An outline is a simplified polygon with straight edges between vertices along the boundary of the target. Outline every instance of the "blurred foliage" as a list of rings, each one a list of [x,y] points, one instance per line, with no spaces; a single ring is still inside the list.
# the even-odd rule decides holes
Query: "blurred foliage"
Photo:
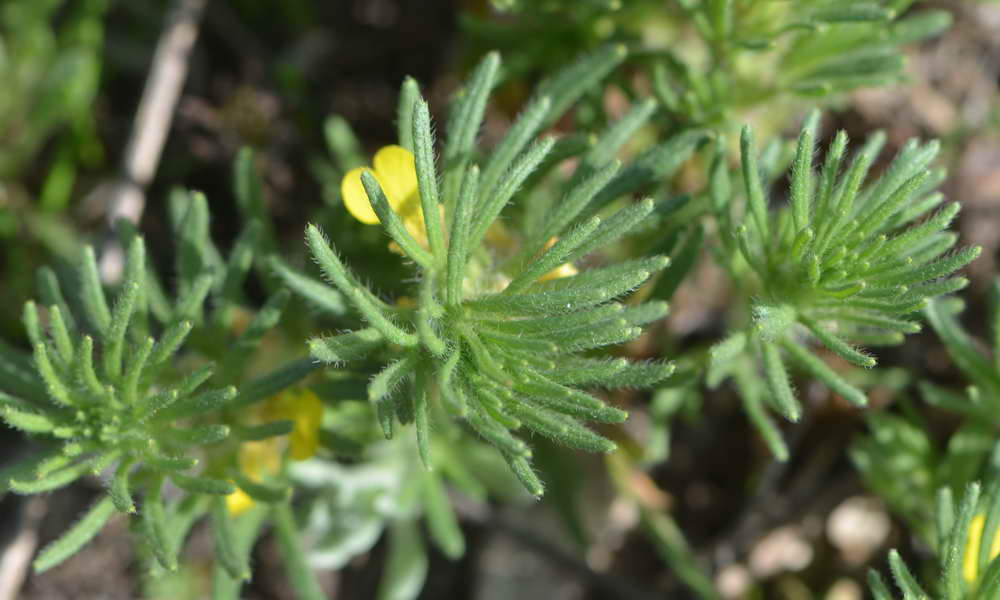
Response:
[[[0,9],[0,77],[6,89],[0,99],[0,182],[10,185],[25,168],[38,168],[31,163],[46,144],[55,138],[54,156],[38,200],[43,211],[61,211],[67,206],[72,192],[78,163],[97,166],[103,159],[103,150],[97,135],[93,109],[101,74],[106,0],[89,0],[65,3],[59,0],[43,0],[36,2],[4,2]]]

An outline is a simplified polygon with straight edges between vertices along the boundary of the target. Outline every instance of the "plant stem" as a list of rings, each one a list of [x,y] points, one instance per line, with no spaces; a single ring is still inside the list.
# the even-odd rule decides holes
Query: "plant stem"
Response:
[[[282,550],[287,571],[291,584],[302,600],[325,600],[326,597],[319,583],[307,562],[290,504],[286,502],[275,504],[272,510],[272,520],[277,537]]]

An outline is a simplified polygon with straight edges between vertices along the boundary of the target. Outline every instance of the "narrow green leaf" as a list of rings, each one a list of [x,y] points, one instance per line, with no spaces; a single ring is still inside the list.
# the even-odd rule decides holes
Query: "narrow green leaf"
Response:
[[[341,116],[334,115],[325,120],[323,132],[328,151],[335,161],[340,171],[345,174],[349,169],[365,165],[365,160],[362,154],[360,143],[348,123]]]
[[[314,257],[328,279],[334,285],[350,300],[366,320],[392,342],[402,346],[411,347],[417,344],[417,336],[403,330],[393,323],[384,311],[382,303],[374,301],[371,293],[364,289],[347,270],[328,243],[323,234],[315,225],[308,225],[307,230],[307,242]]]
[[[111,313],[108,307],[101,283],[96,260],[92,246],[84,246],[80,268],[80,287],[81,299],[86,317],[95,330],[103,336],[109,330],[111,322]]]
[[[622,275],[615,280],[602,287],[588,289],[584,286],[511,295],[496,294],[467,302],[466,306],[472,310],[491,313],[529,315],[547,315],[555,313],[566,313],[590,308],[618,297],[636,288],[649,278],[651,271],[642,270]]]
[[[850,345],[812,319],[800,314],[799,319],[816,337],[823,345],[852,364],[868,368],[875,367],[876,361],[874,358],[861,352]]]
[[[69,307],[62,292],[58,279],[54,271],[46,265],[38,269],[36,276],[38,290],[41,301],[44,306],[54,307],[58,307],[67,328],[70,332],[75,332],[77,328],[72,312]]]
[[[429,366],[425,364],[417,367],[415,374],[415,381],[412,399],[418,451],[422,463],[425,469],[433,470],[433,463],[431,459],[431,435],[429,419],[429,406],[431,389],[430,380]]]
[[[228,403],[228,408],[234,409],[244,407],[270,397],[302,380],[320,366],[316,361],[310,358],[305,358],[291,361],[270,372],[241,385],[237,397],[232,401]]]
[[[765,373],[773,404],[785,418],[793,422],[798,421],[801,416],[801,407],[794,394],[789,377],[786,370],[777,345],[764,340],[761,344]]]
[[[401,359],[392,362],[373,378],[368,388],[369,401],[376,403],[392,393],[403,381],[411,375],[416,368],[418,361],[415,355],[407,354]]]
[[[104,496],[93,505],[81,519],[55,541],[46,546],[33,563],[33,567],[36,573],[42,573],[58,565],[76,553],[86,544],[96,536],[115,512],[114,504],[108,496]]]
[[[122,354],[124,349],[125,335],[131,319],[140,290],[141,282],[125,282],[115,305],[110,326],[104,339],[103,370],[106,377],[110,379],[117,379],[121,373],[122,363]]]
[[[599,192],[583,214],[588,216],[596,213],[621,196],[635,192],[648,185],[661,183],[669,179],[691,156],[694,152],[711,134],[708,130],[691,129],[683,132],[643,152],[628,164]]]
[[[548,97],[542,96],[530,102],[510,128],[505,136],[490,153],[484,165],[480,183],[481,189],[488,194],[493,193],[497,188],[502,177],[509,171],[514,160],[525,148],[541,127],[542,122],[549,115],[551,108],[551,102]]]
[[[255,481],[244,475],[240,471],[236,470],[232,472],[232,478],[238,487],[254,500],[267,504],[284,503],[292,496],[292,490],[290,487]]]
[[[225,267],[225,272],[221,287],[221,297],[230,303],[235,304],[240,302],[242,295],[242,289],[248,272],[253,262],[255,250],[262,244],[262,224],[257,221],[251,221],[239,235],[234,243],[228,260]]]
[[[448,124],[448,138],[444,148],[443,159],[444,164],[443,195],[446,213],[450,217],[454,215],[461,182],[466,176],[465,171],[473,150],[475,139],[481,125],[488,97],[495,83],[500,64],[499,53],[491,52],[484,57],[475,70],[464,88],[459,91],[451,109]]]
[[[741,133],[741,163],[745,190],[748,200],[748,206],[761,240],[769,240],[769,232],[767,202],[765,197],[759,169],[752,131],[749,126],[744,126]]]
[[[819,110],[813,110],[807,117],[800,134],[795,158],[792,166],[791,183],[791,205],[796,231],[800,231],[807,227],[811,216],[810,212],[812,204],[813,182],[814,177],[812,168],[815,140],[820,118]]]
[[[530,451],[528,447],[523,441],[512,436],[508,430],[487,416],[483,410],[478,404],[470,403],[467,420],[473,429],[488,442],[496,447],[507,456],[520,456],[525,455],[530,456]]]
[[[280,289],[269,297],[256,313],[237,339],[229,348],[223,359],[219,369],[221,381],[228,382],[238,381],[246,368],[251,358],[257,350],[264,336],[278,324],[283,311],[288,301],[290,294],[288,290]]]
[[[240,551],[240,544],[235,530],[234,523],[237,518],[230,515],[224,497],[213,499],[211,512],[213,525],[212,529],[216,554],[219,562],[229,575],[236,580],[246,580],[250,578],[251,574],[248,557],[245,553]]]
[[[896,550],[892,549],[889,554],[889,561],[892,572],[897,585],[903,592],[905,600],[930,600],[930,596],[923,590],[902,559]]]
[[[976,481],[967,486],[958,510],[951,532],[947,534],[948,542],[943,551],[943,581],[946,598],[962,598],[965,594],[965,583],[963,575],[963,566],[969,533],[969,526],[978,507],[980,491],[980,486]]]
[[[175,323],[169,326],[160,338],[154,347],[148,362],[151,366],[160,365],[172,356],[180,347],[184,342],[194,325],[190,321],[184,320]]]
[[[407,76],[403,82],[399,97],[397,111],[397,124],[399,145],[408,150],[414,151],[415,145],[413,124],[415,120],[414,107],[420,96],[419,84],[411,77]]]
[[[176,443],[182,446],[201,446],[218,443],[228,438],[231,430],[229,425],[215,424],[204,424],[185,429],[173,429],[169,431],[170,438]]]
[[[146,538],[155,557],[160,564],[169,571],[177,570],[177,553],[171,549],[169,542],[170,537],[167,528],[162,493],[163,477],[158,477],[154,483],[147,489],[141,512]]]
[[[194,494],[199,494],[225,496],[231,494],[236,491],[236,486],[232,483],[228,481],[220,479],[202,476],[189,476],[179,473],[170,473],[169,478],[182,489]]]
[[[434,141],[428,104],[418,94],[414,99],[412,133],[413,139],[416,171],[423,216],[431,252],[437,265],[441,265],[446,257],[446,246],[442,216],[440,212],[437,176],[435,166]]]
[[[68,387],[56,371],[51,362],[46,347],[44,343],[39,343],[35,345],[34,353],[35,363],[39,373],[45,383],[49,396],[61,405],[69,407],[75,404]]]
[[[237,395],[237,389],[233,386],[203,392],[189,398],[185,398],[161,410],[156,417],[160,420],[172,420],[186,418],[204,414],[218,410],[230,404]]]
[[[550,112],[541,127],[550,125],[560,118],[565,111],[587,91],[591,89],[625,59],[628,53],[627,47],[622,44],[607,44],[596,49],[557,73],[551,78],[541,83],[536,90],[537,97],[549,97],[551,101]]]
[[[258,239],[260,254],[266,255],[272,253],[276,247],[272,224],[273,220],[265,205],[263,183],[259,172],[256,166],[256,158],[254,150],[248,147],[242,147],[238,153],[233,168],[233,186],[237,201],[237,207],[244,223],[256,223],[260,228]]]
[[[429,473],[424,476],[422,490],[423,504],[430,536],[435,545],[450,559],[455,560],[461,558],[465,551],[465,543],[463,535],[443,483],[437,474]]]
[[[232,426],[232,438],[243,442],[258,441],[290,434],[294,427],[294,423],[289,420],[280,420],[258,425],[244,426]]]
[[[470,239],[478,194],[479,171],[477,165],[472,165],[467,171],[456,201],[451,226],[451,235],[447,260],[446,300],[449,305],[455,305],[461,303],[463,296],[463,286],[466,264],[470,251]]]
[[[135,513],[136,509],[130,491],[130,477],[132,470],[136,462],[130,459],[125,459],[120,462],[110,483],[108,490],[109,496],[117,510],[124,513],[129,514]]]
[[[508,285],[503,293],[515,293],[521,291],[536,280],[565,262],[570,253],[594,233],[601,223],[601,219],[597,217],[592,217],[577,227],[557,242],[537,259],[525,267]]]
[[[528,493],[537,498],[544,494],[544,485],[538,477],[527,458],[523,456],[517,455],[504,454],[504,457],[512,471],[527,491]]]
[[[271,513],[275,532],[285,560],[286,571],[293,588],[297,594],[300,600],[327,600],[325,595],[309,565],[302,544],[302,536],[298,530],[291,507],[286,501],[274,506]]]
[[[704,228],[698,223],[685,237],[684,244],[680,250],[676,251],[670,261],[669,265],[659,278],[650,296],[652,297],[670,300],[696,264],[701,252],[704,240]]]
[[[456,368],[462,357],[460,346],[456,346],[451,351],[437,375],[438,387],[443,397],[451,406],[459,417],[465,417],[467,413],[466,399],[461,387],[461,383],[457,379],[455,375]]]
[[[622,237],[641,225],[648,219],[656,207],[656,203],[652,199],[648,198],[621,209],[609,217],[604,219],[594,234],[574,249],[567,258],[573,260],[586,255],[593,251],[608,245]],[[666,267],[665,263],[659,268]]]
[[[487,190],[480,187],[483,196],[475,210],[472,216],[468,245],[469,250],[477,248],[489,227],[499,216],[504,208],[526,180],[542,163],[555,144],[555,138],[549,137],[543,139],[530,147],[516,160],[500,182],[495,190]]]
[[[155,342],[152,337],[146,337],[131,356],[127,358],[126,368],[123,379],[122,386],[122,397],[125,403],[132,405],[138,401],[138,392],[142,377],[145,373],[144,369],[155,346]],[[87,355],[92,354],[88,349]]]
[[[319,308],[335,316],[345,315],[347,309],[343,296],[339,291],[312,278],[301,274],[287,266],[281,259],[275,256],[270,259],[271,268],[289,288]]]
[[[748,368],[748,361],[740,361],[733,370],[737,391],[742,401],[744,410],[751,423],[758,431],[774,458],[780,462],[786,462],[789,457],[789,451],[779,428],[764,409],[765,382],[761,381],[759,375]]]
[[[521,254],[519,258],[535,256],[552,238],[562,234],[578,215],[585,211],[587,207],[596,196],[619,172],[621,164],[618,160],[613,162],[594,172],[571,187],[562,200],[552,205],[548,211],[541,225],[542,229],[536,234],[532,236],[532,241],[526,245],[527,250]]]
[[[385,344],[385,338],[375,328],[367,328],[353,332],[330,337],[309,339],[308,344],[311,356],[328,364],[334,364],[363,358],[375,349]]]
[[[880,574],[873,569],[869,569],[867,577],[868,586],[875,600],[894,600],[891,592],[886,584]]]
[[[781,345],[799,365],[813,376],[825,383],[831,390],[840,395],[856,406],[867,406],[867,398],[864,392],[849,383],[825,363],[795,341],[784,339]]]
[[[214,283],[214,276],[209,272],[204,272],[193,279],[186,288],[178,297],[175,308],[175,317],[198,322],[202,321],[204,312],[204,303]]]
[[[423,587],[428,568],[428,560],[421,533],[415,521],[407,519],[399,519],[394,522],[390,530],[389,551],[383,576],[378,588],[377,600],[415,600]]]
[[[529,428],[561,444],[586,451],[604,453],[613,452],[617,447],[613,442],[593,432],[571,417],[558,414],[542,408],[534,407],[522,402],[515,402],[510,405],[511,412]]]
[[[402,221],[390,204],[378,181],[370,171],[366,170],[361,173],[361,179],[368,199],[382,226],[408,257],[425,269],[430,270],[434,269],[434,257],[416,241],[404,225]]]
[[[434,356],[440,357],[444,355],[446,350],[446,343],[438,334],[434,320],[435,316],[443,315],[443,309],[434,296],[435,284],[435,278],[428,272],[420,282],[419,292],[420,306],[417,312],[416,326],[422,343]]]

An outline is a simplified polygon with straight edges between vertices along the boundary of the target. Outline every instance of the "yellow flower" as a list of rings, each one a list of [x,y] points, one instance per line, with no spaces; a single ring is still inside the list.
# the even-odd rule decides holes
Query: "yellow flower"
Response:
[[[349,213],[364,224],[376,224],[380,222],[372,207],[361,179],[363,172],[369,172],[377,180],[393,210],[397,213],[409,233],[424,247],[428,247],[427,236],[420,199],[414,154],[399,145],[389,145],[380,149],[373,158],[373,168],[357,167],[347,172],[341,182],[341,197]],[[512,245],[513,241],[503,224],[497,223],[489,231],[489,240],[498,246]],[[572,264],[566,263],[539,278],[540,282],[574,275],[579,273]],[[558,238],[551,238],[544,249],[549,249]],[[398,247],[393,242],[389,247],[399,253]]]
[[[273,397],[265,406],[265,420],[289,420],[293,422],[293,429],[290,434],[289,445],[290,455],[293,460],[306,460],[315,454],[319,441],[319,431],[322,419],[323,408],[322,403],[316,395],[306,387],[296,390],[287,390]]]
[[[427,236],[420,201],[414,156],[409,150],[397,145],[390,145],[382,148],[374,155],[373,168],[357,167],[346,173],[341,181],[341,193],[344,204],[349,213],[364,224],[378,224],[379,220],[370,203],[361,179],[362,173],[370,172],[378,182],[392,208],[399,216],[405,227],[414,238],[423,245],[427,247]]]
[[[985,516],[981,513],[973,517],[969,527],[968,537],[963,562],[963,575],[967,582],[971,583],[975,582],[979,575],[978,571],[979,555],[985,523]],[[991,560],[1000,554],[1000,527],[994,534],[988,558]]]
[[[322,419],[323,407],[318,397],[308,387],[296,390],[287,390],[269,399],[259,411],[256,420],[267,422],[278,420],[292,420],[293,428],[287,439],[273,438],[241,444],[238,456],[239,468],[252,480],[259,481],[278,472],[281,466],[283,449],[287,446],[289,457],[293,460],[306,460],[314,455],[319,443],[319,431]],[[237,516],[254,506],[255,501],[240,488],[225,498],[230,515]]]
[[[238,487],[235,491],[226,496],[226,503],[228,511],[232,517],[239,516],[251,508],[255,505],[255,500]]]

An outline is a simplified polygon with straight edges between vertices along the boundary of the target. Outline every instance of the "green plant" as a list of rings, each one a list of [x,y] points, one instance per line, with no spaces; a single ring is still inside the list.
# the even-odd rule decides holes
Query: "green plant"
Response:
[[[640,326],[666,314],[664,302],[628,307],[612,301],[631,291],[668,263],[665,257],[644,258],[543,282],[545,275],[622,237],[652,214],[656,205],[651,199],[627,206],[605,218],[590,215],[615,196],[606,192],[619,168],[610,158],[572,186],[562,204],[551,206],[543,227],[524,238],[515,254],[501,261],[483,244],[488,229],[525,182],[553,152],[554,138],[528,146],[542,124],[553,121],[582,89],[575,75],[585,69],[572,69],[543,88],[480,168],[475,162],[474,135],[499,66],[497,55],[485,57],[454,105],[442,162],[443,177],[439,192],[429,111],[419,95],[404,88],[401,103],[401,139],[413,149],[421,217],[412,225],[400,202],[391,202],[383,190],[398,175],[365,171],[359,176],[372,209],[394,242],[419,270],[416,308],[393,308],[362,286],[343,264],[317,226],[307,228],[307,245],[325,277],[365,320],[367,328],[309,341],[312,356],[328,364],[338,364],[388,349],[388,364],[369,384],[368,397],[376,406],[385,437],[392,437],[394,421],[414,423],[421,457],[430,466],[430,422],[439,409],[463,418],[474,431],[497,447],[531,494],[542,495],[543,485],[530,466],[530,448],[510,432],[524,428],[567,445],[591,451],[611,451],[615,444],[581,425],[579,419],[611,423],[623,421],[627,415],[578,387],[648,386],[669,377],[674,367],[668,363],[630,364],[626,361],[584,358],[576,353],[634,339],[641,333]],[[587,60],[582,66],[592,72],[591,64],[612,61],[621,50],[614,47]]]
[[[932,191],[944,174],[928,167],[939,149],[937,143],[908,142],[882,176],[865,185],[866,177],[884,142],[884,136],[875,134],[844,168],[847,136],[838,132],[818,174],[813,169],[814,144],[820,115],[814,112],[806,119],[792,163],[788,204],[775,212],[769,210],[750,130],[745,128],[741,136],[742,176],[747,208],[741,219],[732,213],[729,178],[723,153],[717,156],[712,172],[711,193],[724,233],[722,248],[736,276],[745,278],[750,303],[745,326],[711,349],[710,385],[739,370],[741,357],[753,356],[764,372],[771,405],[787,419],[795,421],[802,415],[786,365],[786,359],[857,406],[866,405],[866,395],[808,349],[815,342],[848,363],[869,369],[877,362],[854,344],[889,345],[901,343],[905,334],[920,331],[920,324],[907,316],[926,306],[928,299],[966,287],[967,279],[948,277],[980,254],[981,248],[970,247],[951,252],[958,238],[945,230],[959,210],[955,203],[924,217],[942,203],[944,197]],[[788,456],[780,436],[763,414],[754,420],[777,457]]]
[[[324,201],[275,218],[268,208],[282,202],[271,148],[237,153],[232,182],[236,228],[219,219],[214,229],[234,235],[227,252],[213,242],[209,204],[203,194],[175,189],[162,212],[173,240],[173,269],[160,262],[156,210],[145,229],[121,221],[108,230],[126,255],[116,274],[113,239],[105,257],[70,238],[63,254],[80,260],[38,271],[38,301],[26,303],[23,321],[32,354],[0,342],[0,419],[25,435],[30,451],[0,471],[0,492],[46,493],[90,477],[102,490],[93,506],[35,559],[36,572],[48,571],[81,549],[118,513],[132,515],[147,596],[240,598],[258,539],[274,537],[295,595],[312,600],[325,597],[315,569],[347,569],[374,556],[371,594],[394,600],[418,597],[437,553],[456,562],[504,521],[504,506],[552,512],[579,548],[562,556],[596,582],[617,541],[605,539],[595,554],[585,506],[600,487],[602,518],[615,513],[613,539],[643,537],[687,592],[711,600],[720,597],[707,564],[741,560],[769,497],[800,463],[812,478],[824,467],[794,455],[808,432],[802,416],[822,418],[794,390],[818,382],[858,409],[879,398],[875,410],[838,412],[869,430],[850,447],[850,459],[863,480],[941,560],[943,576],[934,592],[949,600],[996,596],[1000,487],[990,482],[984,495],[974,480],[995,481],[998,367],[956,323],[961,301],[944,297],[968,286],[956,273],[981,253],[949,231],[959,204],[943,204],[937,142],[908,141],[883,169],[878,159],[887,136],[876,132],[852,157],[843,131],[823,150],[820,112],[807,115],[796,145],[774,137],[812,98],[901,80],[902,45],[939,33],[949,18],[937,11],[909,12],[909,0],[769,2],[734,0],[497,2],[503,21],[464,16],[466,43],[511,46],[508,60],[487,52],[452,98],[436,140],[432,109],[414,78],[403,80],[396,111],[396,139],[366,160],[365,143],[342,116],[329,116],[322,132],[328,156],[312,158]],[[25,59],[35,68],[0,111],[3,132],[41,95],[43,109],[0,170],[15,173],[64,126],[86,130],[95,89],[99,28],[89,30],[72,94],[58,103],[43,72],[65,40]],[[727,482],[729,493],[754,485],[731,534],[709,541],[726,522],[689,528],[687,519],[726,493],[675,478],[671,455],[709,481],[708,445],[754,443],[758,436],[706,418],[733,410],[722,384],[727,379],[771,455],[748,451],[746,464],[762,476]],[[915,363],[872,374],[877,359],[864,348],[897,345],[921,329],[922,317],[937,332],[968,385],[964,395],[917,378]],[[211,569],[183,563],[184,541],[205,520],[213,543]],[[692,283],[722,273],[730,287],[719,305],[691,308]],[[19,14],[47,31],[62,4],[53,0],[33,9],[3,6],[4,35]],[[905,599],[928,597],[895,551],[888,562]],[[959,421],[935,425],[910,398],[911,387]],[[683,322],[667,323],[668,303],[699,313],[704,323],[687,332]],[[296,60],[282,59],[284,82],[301,101],[307,77],[298,78]],[[742,129],[738,161],[727,140],[735,125],[749,121],[770,140],[758,149],[750,125]],[[88,24],[100,26],[104,3],[85,3]],[[880,600],[893,594],[875,573],[870,586]],[[305,219],[305,244],[285,244]],[[546,77],[529,95],[517,87],[536,77]],[[953,495],[968,489],[955,511]]]
[[[567,2],[562,0],[530,2],[504,1],[492,3],[501,18],[466,13],[461,20],[475,48],[501,48],[512,65],[512,77],[531,77],[533,70],[565,62],[567,57],[613,41],[630,47],[630,65],[645,72],[664,113],[657,121],[667,132],[694,125],[726,131],[751,120],[765,132],[775,132],[785,125],[785,107],[793,111],[816,98],[831,97],[856,88],[891,85],[905,78],[903,46],[934,37],[949,27],[952,15],[942,10],[911,10],[913,0],[808,0],[797,2],[774,0],[678,0],[674,2],[620,1]],[[632,97],[640,95],[633,79],[619,77],[614,83]],[[589,106],[590,122],[601,119],[600,99],[591,96]]]
[[[810,0],[796,3],[745,0],[677,0],[688,22],[692,24],[704,46],[693,53],[690,49],[653,51],[664,58],[653,63],[653,78],[658,98],[676,119],[701,123],[732,121],[732,115],[762,104],[789,103],[798,97],[824,96],[866,86],[883,86],[901,80],[905,60],[899,48],[903,45],[935,36],[950,25],[950,15],[943,11],[924,11],[904,15],[913,2],[909,0]]]
[[[313,368],[309,361],[293,361],[269,373],[246,382],[243,375],[262,336],[275,326],[289,293],[279,290],[237,335],[232,332],[241,315],[242,286],[261,227],[251,225],[225,261],[208,238],[208,207],[203,195],[176,191],[171,204],[178,236],[176,301],[169,300],[147,260],[143,239],[122,222],[119,231],[128,251],[123,278],[113,306],[106,300],[93,250],[85,247],[76,277],[65,293],[52,269],[41,269],[38,278],[43,311],[32,301],[25,306],[24,324],[34,349],[33,361],[10,347],[3,346],[3,387],[10,393],[0,393],[0,418],[38,441],[39,450],[2,470],[0,489],[29,495],[59,489],[86,475],[107,473],[107,491],[75,525],[46,548],[33,563],[40,572],[54,567],[84,546],[116,512],[140,515],[140,530],[158,565],[168,570],[177,569],[177,555],[191,526],[203,516],[212,515],[222,580],[237,581],[250,578],[248,555],[267,510],[233,520],[226,511],[226,498],[238,490],[273,508],[277,524],[289,493],[279,480],[261,482],[236,461],[242,444],[288,435],[295,424],[285,419],[253,424],[237,415],[307,375]],[[275,527],[289,539],[296,534],[286,527]],[[184,493],[179,497],[169,490],[175,486]],[[232,383],[243,383],[240,393]],[[209,297],[213,310],[204,308]]]

